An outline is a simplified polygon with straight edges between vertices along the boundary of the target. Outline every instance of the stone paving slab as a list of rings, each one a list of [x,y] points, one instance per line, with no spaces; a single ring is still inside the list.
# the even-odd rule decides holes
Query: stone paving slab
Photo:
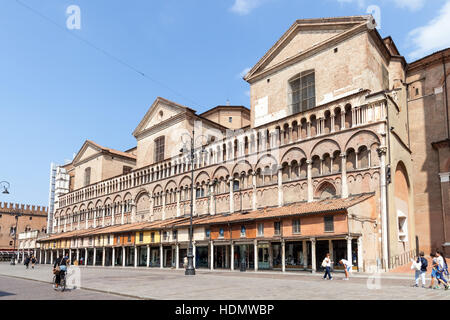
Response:
[[[202,270],[197,270],[197,275],[192,277],[184,276],[184,270],[177,270],[137,268],[122,268],[80,267],[82,288],[127,295],[147,299],[178,300],[182,299],[203,300],[248,300],[272,299],[277,300],[307,300],[311,299],[348,300],[395,300],[402,299],[415,300],[419,299],[430,300],[450,300],[450,291],[412,288],[413,278],[407,277],[384,275],[378,280],[379,289],[373,290],[374,281],[366,275],[355,275],[348,281],[342,281],[343,275],[336,272],[334,281],[322,280],[322,273],[312,274],[290,273],[286,274],[266,272],[262,273],[248,272],[225,272]],[[35,270],[30,269],[26,270],[23,265],[12,266],[6,263],[0,265],[0,275],[12,276],[51,282],[53,277],[50,265],[38,265]]]

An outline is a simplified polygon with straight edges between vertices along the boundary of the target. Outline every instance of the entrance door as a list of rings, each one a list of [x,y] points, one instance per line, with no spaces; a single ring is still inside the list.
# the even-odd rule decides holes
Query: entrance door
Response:
[[[164,247],[164,267],[167,268],[171,268],[172,266],[172,248],[170,247]]]
[[[322,267],[321,266],[322,262],[325,257],[328,252],[329,254],[329,241],[327,240],[320,240],[316,241],[316,270],[321,270]]]
[[[150,267],[160,267],[160,249],[158,248],[151,248],[151,252]]]
[[[143,246],[139,247],[138,248],[138,265],[141,266],[146,266],[147,264],[147,247]]]
[[[264,244],[262,245],[258,245],[258,269],[265,270],[270,269],[269,256],[269,246],[268,244]]]
[[[197,246],[196,249],[196,257],[195,255],[196,263],[196,268],[207,268],[209,267],[208,260],[208,246]]]
[[[179,252],[179,266],[180,268],[184,268],[184,258],[187,257],[187,249],[181,249],[180,247]]]

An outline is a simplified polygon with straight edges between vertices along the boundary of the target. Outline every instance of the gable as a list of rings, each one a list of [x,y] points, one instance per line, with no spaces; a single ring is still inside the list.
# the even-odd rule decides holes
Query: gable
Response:
[[[280,68],[285,64],[291,63],[297,59],[311,55],[329,46],[337,45],[342,40],[348,38],[351,34],[355,34],[363,29],[367,30],[367,26],[370,16],[358,16],[354,17],[333,18],[321,19],[315,19],[297,20],[248,73],[243,79],[249,81],[258,76],[270,70],[276,70]]]
[[[147,130],[169,119],[187,111],[187,110],[195,112],[195,111],[183,106],[163,98],[158,97],[149,109],[135,130],[134,129],[133,135],[136,137]]]
[[[292,35],[290,39],[283,44],[266,64],[263,69],[269,68],[287,59],[292,57],[301,52],[305,51],[310,48],[317,44],[327,40],[342,32],[342,30],[302,30],[300,29]]]
[[[86,141],[83,145],[79,152],[76,155],[73,161],[73,165],[76,166],[76,164],[97,154],[100,154],[102,150],[99,147],[92,143],[88,141]]]

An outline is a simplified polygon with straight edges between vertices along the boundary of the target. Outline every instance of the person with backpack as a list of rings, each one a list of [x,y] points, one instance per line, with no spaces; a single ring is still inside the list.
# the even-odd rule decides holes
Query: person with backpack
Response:
[[[24,261],[24,265],[26,266],[26,269],[29,269],[30,257],[28,256],[27,255]]]
[[[415,279],[415,283],[414,287],[418,287],[419,285],[419,279],[423,280],[422,281],[422,288],[425,288],[425,276],[427,271],[428,263],[426,259],[424,257],[424,252],[420,252],[418,257],[417,258],[416,262]]]
[[[330,258],[330,253],[327,253],[326,256],[323,261],[321,266],[325,269],[325,273],[323,277],[324,281],[328,276],[329,281],[333,279],[331,275],[331,264],[332,262]]]

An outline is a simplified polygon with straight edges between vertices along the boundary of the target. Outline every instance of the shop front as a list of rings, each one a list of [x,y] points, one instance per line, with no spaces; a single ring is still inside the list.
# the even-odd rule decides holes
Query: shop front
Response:
[[[94,261],[93,262],[94,258],[94,249],[92,248],[88,248],[87,251],[87,264],[88,266],[92,266]]]
[[[117,266],[122,266],[123,262],[123,251],[122,247],[116,247],[112,249],[115,250],[114,259],[114,265]]]
[[[95,261],[95,265],[98,266],[102,266],[103,260],[103,249],[101,248],[96,248],[95,253],[96,256]]]
[[[164,259],[163,267],[166,268],[170,268],[175,267],[175,260],[173,259],[174,255],[174,254],[173,250],[171,246],[164,246],[163,249]]]
[[[268,270],[271,268],[270,265],[270,247],[269,243],[258,243],[258,269],[261,270]]]
[[[217,269],[229,269],[231,268],[230,263],[230,245],[214,245],[214,268]]]
[[[286,254],[285,252],[286,262],[286,269],[295,270],[304,270],[304,265],[305,259],[303,251],[303,242],[297,242],[293,241],[295,242],[286,242],[285,245]],[[308,255],[308,250],[307,253]]]
[[[184,268],[184,258],[187,257],[188,249],[186,248],[181,248],[180,246],[179,251],[179,266],[180,268]]]
[[[139,246],[138,248],[137,246],[138,262],[138,266],[143,267],[147,266],[147,247],[145,246]]]
[[[105,250],[105,266],[111,266],[112,264],[112,251],[113,249],[109,247],[106,247]]]
[[[129,247],[125,247],[125,266],[130,267],[130,266],[134,266],[135,248],[133,247],[127,246]]]
[[[150,267],[160,267],[160,248],[158,247],[151,247],[150,252]]]
[[[196,246],[196,255],[195,253],[196,268],[209,268],[209,246],[207,245],[205,246]]]
[[[254,245],[253,243],[251,244],[235,244],[234,247],[234,266],[235,270],[239,270],[242,266],[246,269],[254,269]]]

